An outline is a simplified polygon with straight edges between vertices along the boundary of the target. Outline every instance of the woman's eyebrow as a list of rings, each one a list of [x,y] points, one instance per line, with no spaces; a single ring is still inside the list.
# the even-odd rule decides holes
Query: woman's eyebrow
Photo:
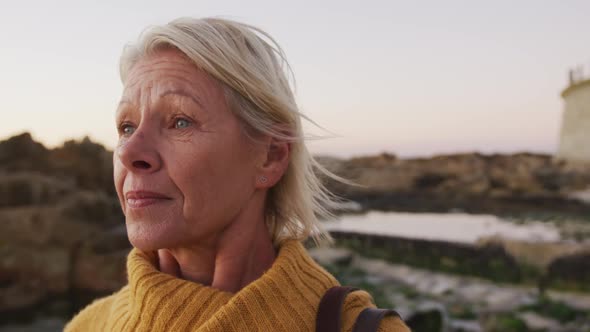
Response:
[[[158,95],[158,100],[169,95],[173,95],[182,96],[190,99],[197,105],[202,109],[205,109],[204,105],[200,99],[192,94],[180,89],[170,89],[172,90],[167,90],[163,92]],[[117,108],[116,115],[118,117],[122,116],[127,110],[127,108],[122,108],[123,105],[129,105],[133,107],[134,103],[127,99],[121,99],[119,103]]]
[[[201,108],[204,109],[204,106],[201,100],[197,97],[183,90],[179,89],[173,89],[171,90],[167,90],[158,95],[158,98],[162,98],[169,95],[176,95],[185,97],[189,98],[196,104]]]

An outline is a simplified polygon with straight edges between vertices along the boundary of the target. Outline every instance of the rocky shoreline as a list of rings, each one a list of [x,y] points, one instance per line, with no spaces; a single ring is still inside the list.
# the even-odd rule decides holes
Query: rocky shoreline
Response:
[[[470,213],[485,213],[503,216],[529,216],[537,218],[561,218],[566,217],[590,220],[590,206],[587,195],[590,189],[590,164],[571,163],[555,160],[551,156],[527,153],[507,155],[485,155],[477,153],[440,156],[431,158],[399,159],[389,153],[377,156],[353,158],[347,160],[325,157],[318,158],[319,162],[329,171],[356,184],[356,186],[347,185],[325,177],[325,183],[330,190],[347,199],[360,203],[363,210],[401,211],[414,212],[437,212],[464,211]]]
[[[48,149],[25,133],[0,142],[0,326],[0,330],[51,330],[93,299],[116,291],[126,282],[125,260],[130,247],[125,232],[124,221],[112,183],[112,152],[88,139],[66,142],[60,147]],[[590,167],[586,165],[571,165],[554,161],[548,156],[525,154],[494,156],[469,154],[422,159],[401,160],[390,155],[342,160],[320,157],[320,162],[333,172],[362,186],[347,186],[325,178],[326,186],[344,197],[358,201],[364,209],[443,212],[455,210],[504,214],[534,214],[577,218],[584,221],[590,219],[590,205],[580,198],[590,184]]]
[[[448,332],[514,331],[519,332],[533,331],[574,332],[590,330],[590,294],[577,294],[556,291],[540,294],[537,288],[520,285],[494,283],[477,278],[447,274],[391,263],[384,260],[364,257],[351,250],[342,248],[317,248],[309,250],[313,258],[337,276],[345,284],[359,287],[370,290],[379,306],[397,310],[414,331]]]

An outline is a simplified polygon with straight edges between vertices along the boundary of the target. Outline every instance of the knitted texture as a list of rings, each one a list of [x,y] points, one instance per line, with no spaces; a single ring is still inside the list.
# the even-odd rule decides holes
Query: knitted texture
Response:
[[[134,248],[130,253],[127,260],[128,284],[115,294],[95,301],[74,317],[65,328],[65,332],[90,331],[206,331],[214,332],[241,331],[315,331],[316,316],[320,300],[326,290],[339,284],[336,279],[313,261],[299,241],[286,241],[281,247],[274,263],[261,277],[234,294],[222,291],[197,283],[177,278],[157,270],[157,257],[155,253],[146,253]],[[344,305],[342,326],[344,331],[351,331],[357,316],[365,307],[374,307],[370,295],[362,290],[349,295]],[[402,321],[394,317],[388,317],[381,322],[379,331],[410,331]]]

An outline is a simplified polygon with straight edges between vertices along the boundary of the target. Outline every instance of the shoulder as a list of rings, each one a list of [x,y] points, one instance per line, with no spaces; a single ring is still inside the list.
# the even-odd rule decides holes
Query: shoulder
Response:
[[[93,331],[100,331],[104,330],[106,324],[113,314],[113,309],[115,306],[119,307],[119,303],[125,298],[125,294],[128,289],[127,285],[120,290],[112,295],[95,300],[78,313],[69,321],[65,327],[64,332]]]
[[[343,327],[342,331],[351,332],[358,316],[365,308],[374,308],[376,307],[370,294],[363,290],[350,293],[346,298],[343,309]],[[378,332],[410,332],[410,329],[406,325],[399,317],[387,316],[381,322],[379,326]]]

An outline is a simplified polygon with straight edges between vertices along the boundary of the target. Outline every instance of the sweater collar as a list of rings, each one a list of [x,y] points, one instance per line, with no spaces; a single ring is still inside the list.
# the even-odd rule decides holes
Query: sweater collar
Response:
[[[193,282],[177,278],[161,272],[157,268],[157,255],[153,252],[146,253],[134,248],[128,257],[127,268],[129,276],[129,301],[133,325],[153,324],[154,330],[186,330],[242,331],[249,329],[255,323],[259,326],[265,326],[264,330],[289,330],[290,326],[308,326],[307,330],[312,331],[319,301],[327,289],[338,284],[334,278],[311,259],[300,241],[290,240],[283,243],[273,264],[261,277],[234,294]]]

